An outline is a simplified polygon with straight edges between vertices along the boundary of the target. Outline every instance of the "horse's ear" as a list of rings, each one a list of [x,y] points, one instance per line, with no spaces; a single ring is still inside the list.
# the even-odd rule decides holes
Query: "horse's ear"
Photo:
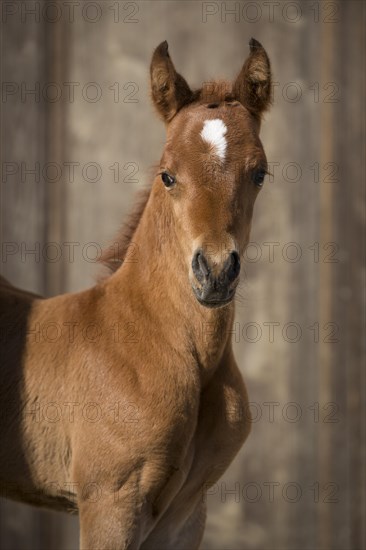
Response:
[[[249,43],[250,49],[250,53],[233,85],[233,93],[236,99],[252,112],[258,119],[264,111],[269,108],[271,101],[271,74],[270,61],[264,48],[259,42],[252,38]]]
[[[168,50],[168,43],[164,40],[156,49],[153,54],[150,68],[151,84],[151,92],[154,103],[159,113],[166,122],[169,122],[174,116],[183,106],[191,101],[192,97],[192,92],[184,78],[176,71],[170,57]]]

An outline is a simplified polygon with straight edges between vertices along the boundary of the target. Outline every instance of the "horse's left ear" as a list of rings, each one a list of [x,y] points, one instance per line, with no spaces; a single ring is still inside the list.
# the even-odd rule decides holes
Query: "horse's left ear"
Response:
[[[249,43],[250,49],[250,53],[233,85],[233,96],[252,112],[258,119],[264,111],[269,108],[271,101],[271,71],[269,58],[264,48],[259,42],[252,38]]]
[[[184,78],[176,71],[170,57],[168,50],[168,44],[165,40],[155,49],[152,59],[150,68],[151,84],[151,92],[154,104],[165,122],[169,122],[180,109],[191,101],[193,94]]]

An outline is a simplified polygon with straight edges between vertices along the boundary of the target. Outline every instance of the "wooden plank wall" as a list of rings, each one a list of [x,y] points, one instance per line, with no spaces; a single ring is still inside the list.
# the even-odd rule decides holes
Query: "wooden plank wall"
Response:
[[[46,111],[45,105],[32,101],[23,86],[23,103],[20,96],[21,82],[25,82],[29,90],[35,87],[35,83],[45,81],[45,29],[34,21],[20,26],[19,20],[9,17],[6,23],[2,19],[1,70],[2,89],[1,118],[1,151],[2,173],[13,170],[18,172],[12,179],[8,176],[2,177],[1,210],[1,235],[3,246],[7,247],[2,249],[2,273],[17,284],[41,293],[45,288],[45,264],[36,258],[35,261],[21,262],[19,249],[23,248],[23,259],[27,259],[26,250],[33,250],[36,243],[43,243],[45,239],[45,188],[29,175],[25,174],[25,169],[34,169],[36,161],[43,165],[45,158]],[[1,500],[0,511],[0,535],[1,547],[7,550],[14,550],[20,547],[27,541],[26,548],[39,548],[44,539],[39,513],[32,508]],[[19,174],[23,165],[24,178]],[[4,85],[9,92],[5,96]]]
[[[47,2],[6,2],[2,4],[1,23],[1,80],[2,90],[1,113],[1,241],[2,245],[1,274],[17,286],[48,296],[64,291],[61,282],[63,274],[61,262],[46,262],[47,243],[61,242],[60,233],[65,206],[62,200],[62,181],[50,182],[54,177],[50,163],[61,163],[60,156],[64,140],[62,136],[64,110],[63,101],[48,101],[55,89],[49,83],[61,83],[67,79],[63,72],[67,58],[67,41],[61,42],[68,30],[61,24],[48,24],[43,14]],[[78,527],[76,519],[61,516],[55,513],[8,501],[0,498],[0,549],[13,550],[69,549],[77,547]]]
[[[364,72],[365,4],[356,0],[345,2],[197,2],[167,1],[125,3],[106,0],[84,10],[79,5],[71,18],[64,7],[59,22],[50,24],[46,17],[21,19],[21,2],[14,2],[19,12],[2,23],[2,81],[30,86],[55,82],[63,92],[58,102],[23,100],[19,92],[8,96],[2,104],[2,163],[54,163],[62,169],[56,180],[52,170],[37,182],[32,174],[2,177],[1,240],[10,245],[1,272],[16,284],[49,296],[90,286],[99,270],[93,256],[111,239],[131,205],[135,191],[149,181],[152,165],[158,161],[164,141],[164,130],[149,104],[148,69],[152,50],[163,38],[168,40],[173,61],[193,87],[214,77],[234,77],[247,55],[249,37],[254,36],[264,44],[272,60],[275,84],[273,110],[266,116],[261,137],[274,175],[266,184],[256,204],[252,236],[238,302],[234,335],[236,356],[249,390],[252,412],[256,417],[251,437],[227,473],[207,497],[210,514],[202,548],[206,550],[335,549],[358,550],[365,547],[365,498],[364,301],[364,194],[365,160],[364,141],[365,87]],[[70,550],[77,547],[77,520],[1,500],[0,547],[5,550],[47,548]],[[57,242],[61,257],[48,263],[16,249],[21,242],[29,248]]]

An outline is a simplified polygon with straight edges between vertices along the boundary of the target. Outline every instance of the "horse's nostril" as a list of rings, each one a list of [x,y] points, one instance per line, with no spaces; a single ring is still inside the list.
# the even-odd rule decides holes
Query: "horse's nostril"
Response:
[[[235,251],[233,251],[228,259],[227,271],[227,275],[230,281],[231,282],[235,280],[238,276],[240,272],[240,259],[239,254]]]
[[[231,262],[233,266],[240,267],[240,259],[239,254],[235,251],[234,250],[231,254]]]
[[[194,255],[192,262],[192,269],[195,276],[199,282],[203,282],[208,276],[210,272],[209,267],[207,261],[205,257],[201,251],[197,251]]]
[[[224,287],[228,284],[230,284],[237,279],[240,271],[240,259],[239,254],[235,251],[231,252],[224,262],[226,263],[216,266],[221,270],[219,274],[215,274],[211,269],[209,263],[201,249],[194,254],[192,261],[192,270],[198,282],[205,286],[208,282],[215,291],[219,287]]]
[[[199,253],[198,256],[198,261],[201,271],[204,275],[206,278],[209,274],[209,269],[208,264],[206,259],[202,253]]]

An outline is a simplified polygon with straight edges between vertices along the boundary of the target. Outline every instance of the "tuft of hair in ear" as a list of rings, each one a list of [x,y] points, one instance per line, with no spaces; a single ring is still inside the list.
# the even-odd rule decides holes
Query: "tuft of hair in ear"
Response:
[[[267,53],[261,44],[253,38],[249,41],[250,53],[233,85],[233,94],[237,100],[241,102],[255,117],[260,118],[263,112],[268,109],[271,104],[272,96],[272,82],[270,62]]]
[[[154,104],[158,112],[165,122],[169,122],[182,107],[192,101],[193,94],[184,78],[176,71],[169,54],[167,41],[163,41],[155,50],[153,54],[150,68],[151,86],[151,93]]]

